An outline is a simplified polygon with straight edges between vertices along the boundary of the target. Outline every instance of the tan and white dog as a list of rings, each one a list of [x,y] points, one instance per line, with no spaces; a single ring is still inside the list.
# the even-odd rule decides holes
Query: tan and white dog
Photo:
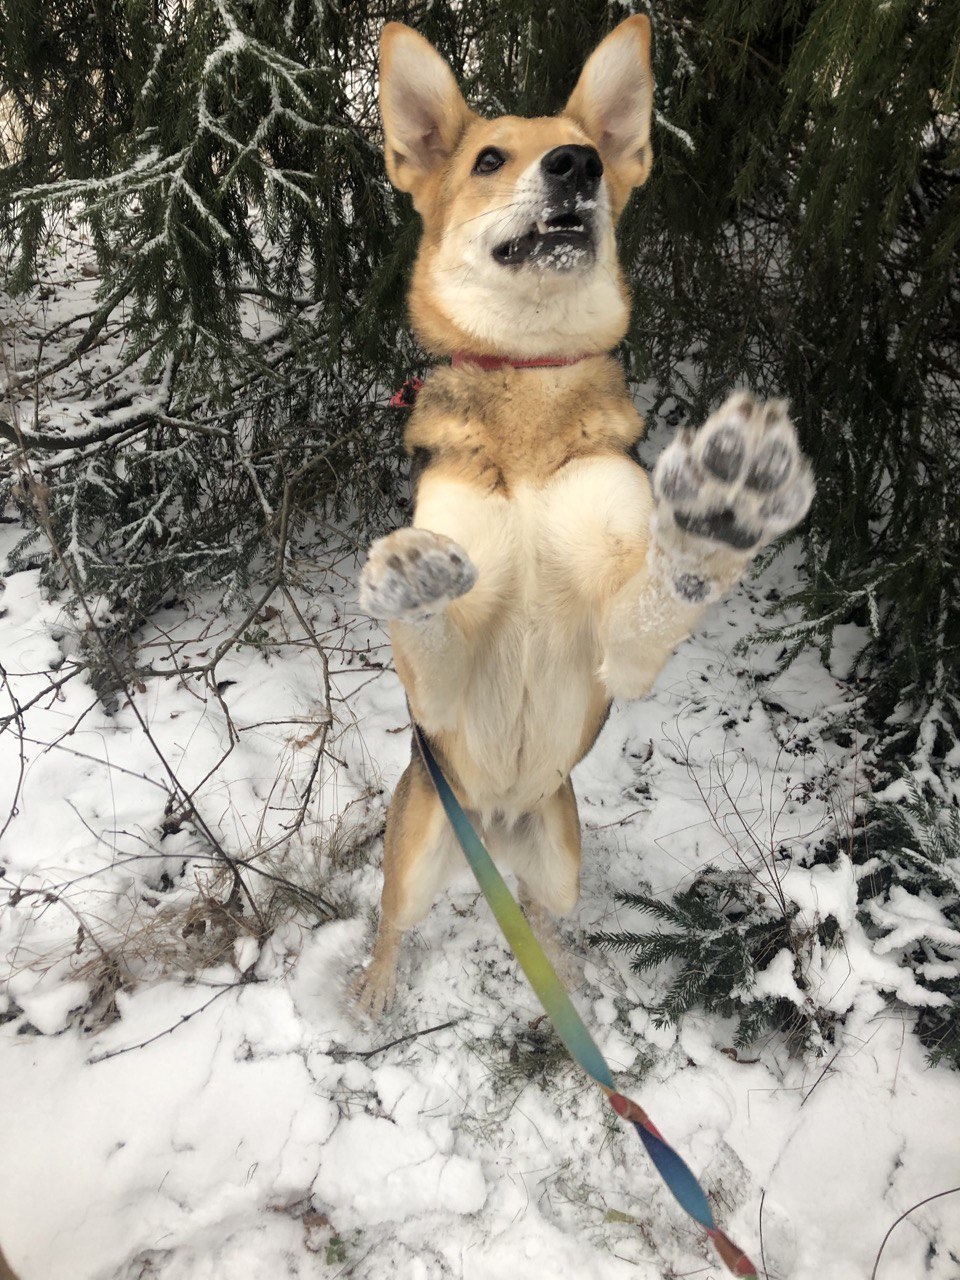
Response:
[[[381,102],[388,176],[411,196],[424,226],[409,297],[413,328],[429,350],[453,362],[432,372],[406,428],[416,491],[414,523],[373,543],[362,575],[360,604],[390,625],[395,662],[411,708],[460,800],[494,854],[516,872],[523,906],[540,935],[551,941],[550,913],[568,913],[578,899],[580,831],[570,772],[595,741],[614,698],[640,698],[712,601],[736,584],[758,549],[804,517],[814,486],[782,402],[761,405],[743,392],[733,397],[697,432],[682,430],[649,477],[629,453],[643,429],[612,351],[627,330],[628,295],[616,254],[614,226],[630,194],[650,174],[652,91],[649,20],[637,15],[619,25],[592,54],[564,111],[554,118],[482,120],[466,106],[450,68],[428,42],[403,24],[386,25],[381,40]],[[393,796],[387,821],[380,925],[371,963],[355,986],[360,1006],[375,1017],[393,1000],[401,935],[425,915],[460,853],[416,750]]]

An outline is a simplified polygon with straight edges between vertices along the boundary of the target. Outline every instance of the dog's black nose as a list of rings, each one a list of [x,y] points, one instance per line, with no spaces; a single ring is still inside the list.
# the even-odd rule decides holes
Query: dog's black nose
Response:
[[[555,148],[546,154],[541,161],[541,166],[546,175],[556,183],[572,191],[586,194],[596,190],[603,172],[603,165],[599,153],[592,147],[571,144]]]

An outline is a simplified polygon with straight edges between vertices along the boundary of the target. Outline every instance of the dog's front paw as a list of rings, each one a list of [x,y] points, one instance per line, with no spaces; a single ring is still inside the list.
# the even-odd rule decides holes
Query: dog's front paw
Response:
[[[450,538],[422,529],[404,528],[373,542],[361,576],[359,598],[362,609],[381,619],[415,619],[426,618],[442,610],[473,587],[477,578],[477,570],[464,550]]]
[[[656,504],[655,532],[662,545],[673,552],[679,563],[672,586],[680,597],[694,601],[715,595],[709,573],[698,573],[698,560],[708,569],[713,550],[746,560],[769,541],[796,525],[805,515],[816,491],[810,467],[800,450],[784,401],[759,402],[749,393],[738,393],[730,397],[699,431],[683,430],[659,458],[652,477]]]

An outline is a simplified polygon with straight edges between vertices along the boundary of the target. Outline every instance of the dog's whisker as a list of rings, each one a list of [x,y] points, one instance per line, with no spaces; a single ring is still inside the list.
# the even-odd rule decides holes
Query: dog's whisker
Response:
[[[518,200],[506,206],[501,206],[499,210],[484,210],[483,212],[471,216],[451,225],[447,230],[454,231],[470,223],[489,216],[494,212],[505,212],[520,207],[522,202]]]

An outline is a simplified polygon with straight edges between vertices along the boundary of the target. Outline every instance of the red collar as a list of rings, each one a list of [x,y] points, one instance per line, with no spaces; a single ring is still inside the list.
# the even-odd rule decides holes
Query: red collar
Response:
[[[506,367],[521,368],[555,368],[573,365],[589,358],[588,354],[569,356],[548,356],[527,358],[481,355],[457,350],[451,357],[451,366],[455,368],[467,365],[472,365],[488,372]]]
[[[498,370],[505,367],[522,368],[557,368],[573,365],[582,361],[597,353],[589,353],[573,356],[549,356],[530,358],[515,358],[474,354],[457,350],[451,357],[451,367],[459,367],[471,365],[486,371]],[[414,377],[406,380],[401,389],[390,398],[389,403],[392,408],[409,410],[413,408],[423,385],[422,379]]]

